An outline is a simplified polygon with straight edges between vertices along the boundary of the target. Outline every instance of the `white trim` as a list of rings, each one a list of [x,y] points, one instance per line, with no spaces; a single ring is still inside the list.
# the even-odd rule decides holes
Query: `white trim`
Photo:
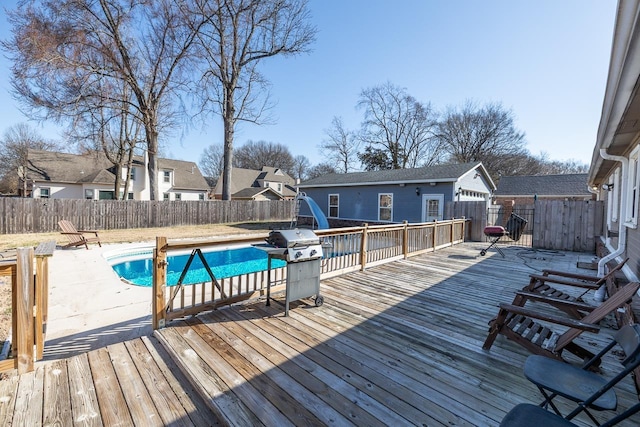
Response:
[[[636,229],[638,221],[638,209],[639,205],[638,200],[640,196],[640,146],[636,146],[629,156],[629,164],[627,180],[628,184],[627,194],[625,196],[627,199],[625,217],[625,226]]]
[[[378,209],[377,210],[377,220],[380,221],[384,221],[393,222],[393,193],[378,193],[377,202]],[[390,213],[390,218],[388,219],[381,219],[380,216],[380,212],[382,208],[387,209],[389,209]],[[383,196],[389,196],[390,200],[390,206],[386,207],[387,206],[381,206],[381,197]]]
[[[327,217],[330,218],[339,218],[340,204],[340,194],[338,193],[330,193],[332,194],[328,194],[327,205],[328,206],[327,213]],[[337,199],[337,204],[332,206],[331,201],[331,197],[336,195]],[[334,207],[338,210],[336,215],[331,215],[331,208]]]
[[[438,200],[439,203],[438,208],[438,215],[437,220],[442,220],[444,212],[444,194],[422,194],[421,211],[421,218],[422,222],[432,221],[434,219],[427,219],[426,204],[429,200]]]

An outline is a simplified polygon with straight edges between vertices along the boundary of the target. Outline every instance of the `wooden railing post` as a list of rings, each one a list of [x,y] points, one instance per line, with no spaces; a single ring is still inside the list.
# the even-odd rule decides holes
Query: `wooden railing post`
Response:
[[[404,258],[407,259],[408,257],[408,221],[404,219],[403,224],[403,247],[402,249]]]
[[[153,254],[153,293],[152,316],[152,326],[154,330],[164,328],[166,322],[165,299],[167,255],[166,251],[167,237],[156,237],[156,247]]]
[[[369,224],[365,223],[362,228],[361,249],[360,254],[361,272],[365,269],[367,257],[367,249],[366,251],[368,235],[367,234],[368,225]]]
[[[17,337],[15,337],[17,356],[17,368],[19,374],[33,371],[34,367],[34,347],[35,343],[34,334],[34,269],[33,265],[34,253],[34,248],[17,248],[17,278],[13,289],[16,304],[15,309]]]
[[[48,259],[53,255],[56,245],[56,241],[48,241],[38,245],[35,250],[36,265],[35,284],[35,328],[36,360],[40,360],[43,358],[44,344],[48,318],[48,280],[49,276],[48,271]]]
[[[455,240],[455,218],[452,218],[451,221],[450,241],[450,246],[453,246],[453,244]]]
[[[435,251],[437,247],[438,237],[437,239],[438,231],[438,222],[439,221],[435,220],[432,222],[434,223],[433,240],[432,244],[433,250],[434,251]]]

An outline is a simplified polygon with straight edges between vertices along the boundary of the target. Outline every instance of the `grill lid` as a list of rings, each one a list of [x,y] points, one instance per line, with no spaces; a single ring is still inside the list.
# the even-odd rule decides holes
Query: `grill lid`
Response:
[[[319,237],[311,230],[307,229],[296,229],[292,230],[272,230],[266,240],[268,244],[278,247],[287,248],[298,246],[316,245],[320,243]]]

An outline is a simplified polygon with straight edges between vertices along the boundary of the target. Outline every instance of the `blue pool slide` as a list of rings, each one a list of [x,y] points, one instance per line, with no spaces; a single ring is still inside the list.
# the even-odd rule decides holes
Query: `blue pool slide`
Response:
[[[327,219],[322,210],[312,198],[301,192],[295,198],[305,201],[309,207],[318,225],[318,229],[329,229],[329,224]]]

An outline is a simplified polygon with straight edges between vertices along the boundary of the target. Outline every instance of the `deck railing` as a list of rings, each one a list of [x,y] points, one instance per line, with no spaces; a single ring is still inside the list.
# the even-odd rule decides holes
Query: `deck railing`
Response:
[[[0,361],[0,373],[16,368],[20,374],[34,370],[34,361],[43,359],[44,343],[46,330],[48,307],[48,258],[52,256],[55,249],[55,241],[41,243],[37,248],[19,248],[16,252],[16,260],[0,261],[0,276],[9,277],[11,282],[12,306],[11,347],[7,358]]]
[[[327,278],[390,261],[415,255],[464,242],[464,231],[466,219],[445,220],[425,223],[382,225],[343,228],[315,231],[323,242],[324,256],[322,263],[321,278]],[[263,243],[267,234],[229,240],[186,242],[170,242],[164,237],[157,237],[153,257],[153,329],[162,328],[171,320],[214,309],[218,307],[264,296],[267,288],[267,271],[242,274],[222,279],[211,276],[212,280],[194,284],[179,284],[167,287],[168,259],[170,253],[190,251],[192,257],[198,256],[198,251],[234,244]],[[271,268],[270,277],[272,293],[284,290],[286,282],[286,267]]]

